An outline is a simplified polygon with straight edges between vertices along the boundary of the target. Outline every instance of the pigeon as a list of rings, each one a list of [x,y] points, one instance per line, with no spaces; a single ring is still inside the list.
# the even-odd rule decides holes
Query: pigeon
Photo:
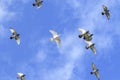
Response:
[[[94,74],[95,74],[98,79],[99,80],[100,80],[99,72],[98,71],[100,70],[97,69],[95,64],[93,62],[92,65],[93,71],[89,73]]]
[[[16,73],[18,74],[17,79],[25,80],[25,74],[21,73]]]
[[[89,31],[87,31],[81,28],[78,28],[78,30],[83,34],[79,35],[79,39],[80,38],[84,37],[82,38],[87,41],[91,41],[92,39],[93,34],[90,34]]]
[[[53,30],[48,30],[52,33],[53,37],[49,39],[51,40],[49,41],[56,41],[58,47],[59,47],[61,42],[60,37],[60,35],[56,32]]]
[[[86,49],[92,48],[90,49],[92,50],[94,54],[96,54],[96,50],[94,46],[95,44],[90,41],[85,41],[87,44]]]
[[[18,45],[20,44],[20,37],[19,36],[21,35],[17,33],[15,29],[11,28],[9,30],[11,31],[12,35],[11,34],[10,39],[15,39]]]
[[[35,3],[33,3],[33,6],[37,6],[39,9],[42,5],[43,1],[39,0],[35,0]]]
[[[102,6],[104,10],[102,13],[103,16],[105,14],[106,15],[108,20],[110,19],[110,14],[108,8],[104,5]]]

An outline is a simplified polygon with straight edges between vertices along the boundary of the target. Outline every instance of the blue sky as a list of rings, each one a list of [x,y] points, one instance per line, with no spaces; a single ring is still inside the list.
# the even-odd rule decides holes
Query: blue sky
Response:
[[[94,75],[90,75],[90,71],[92,70],[91,63],[94,62],[99,70],[101,80],[109,80],[113,79],[115,80],[119,80],[120,68],[119,70],[120,65],[119,60],[120,34],[119,32],[120,28],[119,26],[120,24],[119,20],[120,16],[120,0],[104,0],[100,1],[96,0],[82,0],[44,0],[43,5],[40,9],[32,6],[33,0],[1,0],[0,3],[0,60],[0,80],[16,80],[17,72],[22,72],[26,74],[26,80],[97,80]],[[86,50],[85,48],[86,44],[84,43],[83,39],[79,39],[78,36],[81,33],[78,31],[78,27],[83,28],[89,31],[94,34],[93,41],[97,50],[97,54],[95,56],[91,50]],[[57,49],[55,42],[50,42],[50,38],[52,37],[51,33],[49,32],[50,28],[56,31],[61,35],[61,47]],[[20,34],[21,40],[21,44],[18,46],[15,40],[10,40],[9,37],[11,34],[9,30],[10,27],[13,27]],[[101,13],[103,11],[102,6],[104,4],[110,9],[111,17],[109,21],[107,20],[106,16],[102,16]]]

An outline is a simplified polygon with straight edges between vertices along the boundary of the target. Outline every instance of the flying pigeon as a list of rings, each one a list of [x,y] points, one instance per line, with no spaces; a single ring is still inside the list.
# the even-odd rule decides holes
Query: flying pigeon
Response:
[[[21,73],[16,73],[18,74],[17,79],[25,80],[25,74]]]
[[[60,37],[60,35],[56,32],[53,30],[48,30],[52,33],[53,37],[49,39],[52,41],[56,41],[58,47],[59,47],[61,42]]]
[[[100,70],[97,69],[95,64],[93,62],[92,65],[93,71],[89,73],[94,74],[95,74],[98,79],[99,80],[100,80],[99,72],[98,71]]]
[[[84,37],[82,38],[87,41],[91,41],[92,39],[93,34],[90,34],[89,31],[87,31],[81,28],[78,28],[78,30],[83,34],[79,35],[79,39],[80,38]]]
[[[94,46],[95,44],[90,41],[85,41],[87,44],[86,49],[92,48],[90,49],[92,50],[94,54],[96,54],[96,50]]]
[[[110,19],[110,14],[108,8],[104,5],[102,6],[104,10],[102,13],[103,16],[105,14],[106,15],[108,20]]]
[[[15,29],[11,28],[9,30],[11,31],[12,35],[11,34],[10,39],[13,39],[14,38],[19,46],[20,42],[20,38],[19,35],[21,35],[17,33]]]
[[[35,3],[33,3],[33,6],[37,6],[39,9],[42,5],[43,1],[39,0],[35,0]]]

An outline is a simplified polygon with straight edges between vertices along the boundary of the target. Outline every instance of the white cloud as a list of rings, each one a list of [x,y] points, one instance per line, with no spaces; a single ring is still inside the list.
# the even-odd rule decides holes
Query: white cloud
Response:
[[[46,55],[44,50],[43,52],[41,48],[40,52],[39,50],[36,56],[36,61],[38,62],[42,62],[46,59]]]
[[[5,21],[13,19],[14,15],[15,17],[15,12],[9,10],[9,8],[13,1],[11,0],[1,0],[0,3],[1,7],[0,5],[0,22],[7,22]]]
[[[0,3],[0,24],[1,22],[0,29],[0,37],[5,37],[7,33],[7,31],[3,24],[4,23],[5,23],[10,20],[14,18],[15,14],[15,12],[10,11],[9,8],[13,1],[14,0],[1,0]]]
[[[44,80],[62,80],[60,79],[65,80],[69,80],[72,74],[72,71],[74,67],[73,65],[75,64],[67,63],[67,64],[60,68],[55,69],[48,74],[47,73],[47,77],[44,76]]]
[[[0,26],[0,38],[3,38],[7,36],[7,29],[1,25]]]

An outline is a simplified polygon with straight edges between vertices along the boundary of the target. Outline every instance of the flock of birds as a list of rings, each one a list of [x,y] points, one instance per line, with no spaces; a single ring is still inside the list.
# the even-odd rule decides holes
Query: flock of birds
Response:
[[[79,35],[79,38],[82,38],[82,36],[84,40],[87,45],[85,48],[88,49],[90,48],[93,52],[95,54],[96,54],[96,50],[94,46],[96,44],[92,43],[91,39],[92,41],[92,38],[93,34],[92,34],[88,31],[84,29],[80,28],[77,29],[82,33]],[[56,32],[53,30],[49,30],[50,32],[53,36],[54,37],[50,38],[50,41],[56,41],[58,47],[59,47],[61,42],[60,37],[60,35]],[[10,30],[12,34],[10,37],[10,39],[15,39],[18,45],[20,44],[20,34],[17,33],[15,29],[11,28],[10,29]],[[94,74],[95,74],[98,79],[99,80],[100,80],[99,72],[97,71],[99,71],[94,63],[92,63],[92,65],[93,71],[89,73]],[[105,5],[102,6],[104,11],[103,10],[102,15],[104,15],[105,14],[108,20],[110,19],[110,15],[109,11]],[[33,6],[37,6],[39,9],[42,5],[43,1],[39,0],[35,0],[35,3],[33,3]],[[23,80],[25,80],[24,76],[25,78],[25,74],[21,73],[17,73],[18,75],[18,77],[16,78]]]

